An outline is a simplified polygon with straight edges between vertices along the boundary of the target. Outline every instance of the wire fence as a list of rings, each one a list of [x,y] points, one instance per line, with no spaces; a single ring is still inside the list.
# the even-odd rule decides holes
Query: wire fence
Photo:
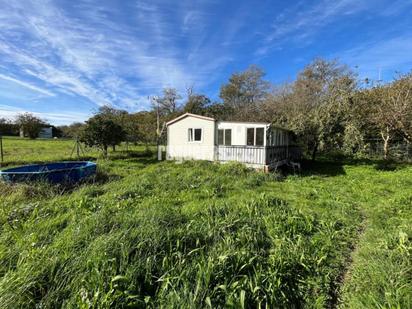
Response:
[[[389,158],[399,161],[412,161],[412,145],[403,141],[390,141],[388,147],[388,154]],[[367,156],[371,158],[380,159],[384,158],[384,145],[382,141],[377,139],[376,139],[366,141],[366,146],[364,151]]]
[[[1,166],[5,166],[39,162],[43,162],[92,159],[102,158],[102,152],[95,148],[86,147],[82,144],[72,139],[37,139],[33,140],[25,138],[4,136],[0,140],[0,162]],[[115,151],[111,146],[109,149],[109,157],[114,155],[118,156],[123,153],[142,152],[147,148],[145,145],[138,145],[131,143],[123,143],[116,146]],[[152,152],[154,147],[149,147]]]

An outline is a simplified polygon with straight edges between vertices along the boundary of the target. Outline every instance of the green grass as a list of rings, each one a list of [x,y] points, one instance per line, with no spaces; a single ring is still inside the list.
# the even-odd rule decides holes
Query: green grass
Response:
[[[391,171],[382,170],[372,162],[323,162],[305,166],[302,175],[281,176],[254,172],[236,164],[221,165],[205,162],[158,162],[152,157],[143,155],[141,146],[128,153],[122,152],[112,153],[109,160],[99,159],[99,174],[93,181],[69,189],[45,184],[0,185],[1,206],[0,211],[0,308],[41,307],[49,308],[62,307],[100,308],[117,307],[164,307],[187,308],[207,307],[261,308],[284,307],[407,308],[412,306],[411,258],[412,248],[412,166],[396,166]],[[14,163],[56,160],[67,158],[66,149],[73,143],[66,141],[19,141],[18,149],[27,148],[27,152],[10,153]],[[36,155],[29,156],[31,148]],[[44,147],[39,155],[38,147]]]
[[[3,143],[4,159],[3,166],[16,165],[20,164],[62,160],[75,160],[77,157],[75,146],[75,141],[70,139],[38,139],[32,140],[25,138],[6,136],[8,137],[3,137]],[[82,147],[80,154],[83,158],[97,159],[102,157],[100,152],[95,149]],[[128,149],[132,151],[143,151],[146,147],[129,144]],[[117,150],[124,151],[126,150],[126,145],[124,144],[117,146]],[[121,156],[121,151],[113,154],[115,158]],[[109,155],[111,151],[109,148]],[[154,150],[153,146],[151,149]]]

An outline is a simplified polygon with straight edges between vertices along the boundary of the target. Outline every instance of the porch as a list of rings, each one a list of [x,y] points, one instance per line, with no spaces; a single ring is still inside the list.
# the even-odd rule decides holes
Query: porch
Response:
[[[232,146],[218,145],[216,148],[216,155],[215,160],[223,162],[228,161],[234,161],[248,164],[248,165],[256,167],[270,167],[282,165],[289,160],[298,160],[300,157],[300,152],[297,146]]]

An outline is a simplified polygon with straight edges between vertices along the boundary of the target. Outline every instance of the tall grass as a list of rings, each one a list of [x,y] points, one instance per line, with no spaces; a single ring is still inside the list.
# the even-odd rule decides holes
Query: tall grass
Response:
[[[43,184],[0,185],[2,197],[0,211],[0,308],[39,307],[49,308],[64,307],[99,308],[120,307],[173,307],[177,308],[218,307],[252,308],[295,307],[408,307],[411,302],[411,224],[411,168],[407,166],[393,171],[379,171],[372,164],[344,165],[325,163],[304,168],[304,174],[280,178],[276,175],[257,173],[237,164],[220,165],[206,162],[160,163],[149,157],[119,154],[110,160],[99,161],[99,178],[69,190]]]

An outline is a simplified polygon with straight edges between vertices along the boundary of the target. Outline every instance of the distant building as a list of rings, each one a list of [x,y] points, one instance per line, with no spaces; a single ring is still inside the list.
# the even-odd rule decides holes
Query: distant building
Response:
[[[49,139],[53,138],[53,127],[51,126],[49,127],[43,127],[40,131],[38,135],[38,138],[44,138],[46,139],[51,138]],[[23,128],[20,128],[19,132],[19,136],[22,138],[26,137],[28,135],[24,132]]]
[[[53,138],[53,128],[51,127],[45,127],[43,128],[42,128],[38,135],[38,138]]]

